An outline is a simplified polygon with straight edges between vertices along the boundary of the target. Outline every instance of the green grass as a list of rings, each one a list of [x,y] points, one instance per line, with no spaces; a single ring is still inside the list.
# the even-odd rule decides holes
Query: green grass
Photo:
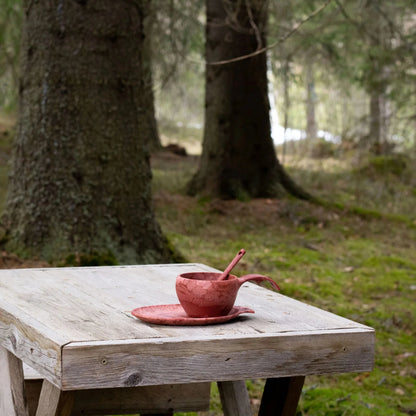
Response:
[[[377,159],[375,168],[358,169],[356,165],[339,160],[293,160],[287,167],[292,176],[310,192],[328,203],[321,205],[290,199],[275,200],[221,201],[204,198],[192,198],[185,195],[184,188],[197,167],[198,158],[174,156],[165,153],[153,158],[153,185],[157,218],[169,240],[190,262],[199,262],[223,269],[239,249],[244,247],[248,252],[235,269],[237,275],[256,272],[272,276],[279,284],[284,294],[376,328],[376,352],[375,367],[373,372],[307,377],[298,410],[298,416],[333,416],[360,415],[403,416],[416,414],[416,254],[416,175],[413,170],[386,172],[387,167]],[[254,413],[260,403],[263,380],[247,380]],[[218,416],[222,414],[218,391],[213,384],[210,411],[199,415]],[[4,197],[6,185],[6,167],[3,163],[0,172],[0,203]],[[6,139],[5,148],[0,142],[0,152],[6,161],[9,145]]]
[[[335,165],[330,172],[317,172],[318,181],[307,180],[308,190],[329,201],[325,207],[291,199],[277,200],[225,201],[191,198],[184,195],[182,190],[190,176],[189,166],[183,160],[184,175],[168,166],[157,166],[165,172],[162,180],[160,174],[155,197],[158,220],[171,241],[189,261],[205,263],[222,270],[238,250],[244,246],[247,253],[235,270],[238,275],[251,272],[257,272],[271,276],[281,285],[282,293],[376,328],[376,350],[375,369],[370,373],[307,377],[297,415],[323,415],[327,416],[356,415],[416,415],[416,323],[416,230],[413,225],[416,211],[409,212],[409,205],[415,201],[411,191],[413,185],[409,182],[396,187],[390,186],[390,192],[379,194],[379,200],[374,201],[374,189],[366,189],[367,181],[362,181],[362,194],[359,200],[355,197],[357,183],[351,184],[348,178],[357,174],[341,166],[344,174],[334,175]],[[262,380],[250,380],[249,389],[254,413],[258,407],[263,384]],[[218,396],[214,391],[211,410],[206,415],[221,415]],[[371,183],[379,190],[387,178],[374,176]],[[388,209],[385,196],[396,201],[395,210]],[[408,197],[410,201],[391,193],[391,188]],[[170,194],[170,181],[175,181],[176,194]],[[306,174],[297,172],[299,183]],[[394,176],[393,181],[400,182],[400,178]]]

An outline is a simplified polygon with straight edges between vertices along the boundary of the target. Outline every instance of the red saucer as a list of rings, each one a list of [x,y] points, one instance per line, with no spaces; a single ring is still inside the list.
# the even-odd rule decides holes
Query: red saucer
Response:
[[[214,317],[198,318],[189,317],[185,312],[180,304],[170,304],[166,305],[157,305],[141,307],[135,309],[130,313],[141,320],[149,323],[165,325],[203,325],[227,322],[235,318],[243,313],[255,313],[252,309],[246,307],[234,306],[232,310],[227,315]]]

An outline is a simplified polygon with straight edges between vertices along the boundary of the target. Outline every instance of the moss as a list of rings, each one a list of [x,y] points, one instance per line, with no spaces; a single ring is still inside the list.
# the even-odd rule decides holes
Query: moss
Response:
[[[313,203],[327,209],[331,209],[341,211],[345,214],[355,215],[360,217],[364,219],[371,219],[384,220],[401,223],[405,223],[410,227],[414,229],[416,228],[416,222],[407,216],[405,215],[383,213],[383,212],[373,209],[368,209],[363,207],[357,206],[349,206],[346,204],[336,201],[335,202],[321,199],[317,199],[310,201]]]
[[[352,389],[338,389],[313,386],[304,390],[302,394],[301,404],[302,414],[306,414],[328,416],[350,416],[357,415],[368,416],[376,414],[381,416],[406,415],[398,410],[400,400],[396,397],[392,399],[389,406],[385,406],[382,400],[375,398],[369,400],[358,391],[351,393]],[[361,383],[367,382],[368,374],[363,374],[356,377]]]
[[[338,148],[337,144],[333,143],[322,138],[316,141],[313,146],[311,150],[311,157],[316,158],[326,158],[333,157],[336,155]]]
[[[373,156],[368,160],[367,164],[360,169],[360,172],[363,173],[373,175],[382,175],[391,174],[397,176],[402,176],[406,171],[409,163],[408,159],[405,155],[399,154],[393,154],[395,155],[383,156]]]
[[[170,258],[173,263],[186,263],[190,261],[177,249],[173,243],[169,238],[165,237],[166,243],[166,248],[168,252]]]
[[[375,257],[370,257],[366,259],[364,265],[370,267],[377,267],[382,268],[386,270],[390,270],[391,268],[404,269],[403,271],[406,273],[409,271],[416,271],[416,263],[409,259],[404,259],[399,257],[393,256],[379,256]]]
[[[58,266],[65,267],[77,267],[98,266],[102,266],[117,265],[118,263],[116,258],[110,250],[105,252],[101,252],[81,253],[71,254],[67,256],[63,262]]]

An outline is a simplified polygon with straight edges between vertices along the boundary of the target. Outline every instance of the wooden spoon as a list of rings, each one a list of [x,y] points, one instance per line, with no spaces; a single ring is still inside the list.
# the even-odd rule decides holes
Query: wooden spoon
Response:
[[[241,249],[227,267],[224,271],[219,277],[218,280],[227,280],[230,272],[240,260],[244,255],[246,253],[245,249]]]

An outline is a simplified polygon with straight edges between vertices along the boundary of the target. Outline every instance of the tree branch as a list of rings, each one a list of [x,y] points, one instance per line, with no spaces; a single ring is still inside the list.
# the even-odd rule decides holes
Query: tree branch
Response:
[[[340,11],[347,21],[349,22],[358,29],[361,33],[365,34],[368,38],[372,39],[374,42],[378,43],[379,39],[370,32],[367,29],[365,25],[353,19],[348,13],[344,7],[341,3],[340,0],[335,0],[336,3]]]
[[[257,50],[249,54],[240,56],[235,58],[213,62],[207,62],[206,65],[222,65],[226,64],[240,61],[251,58],[266,52],[271,49],[284,42],[290,37],[298,31],[300,27],[310,20],[325,9],[333,0],[328,0],[318,8],[304,19],[302,20],[296,25],[287,33],[276,41],[271,44],[270,45]]]
[[[257,42],[257,49],[260,49],[262,46],[262,40],[261,36],[260,31],[256,23],[255,23],[251,7],[249,3],[249,0],[246,0],[246,5],[247,13],[249,18],[250,24],[255,34]]]
[[[386,21],[390,27],[391,31],[396,33],[399,37],[401,41],[405,46],[408,51],[412,52],[414,53],[411,53],[412,60],[415,61],[414,49],[414,45],[408,42],[401,30],[399,29],[395,23],[377,3],[375,6],[378,12]]]

